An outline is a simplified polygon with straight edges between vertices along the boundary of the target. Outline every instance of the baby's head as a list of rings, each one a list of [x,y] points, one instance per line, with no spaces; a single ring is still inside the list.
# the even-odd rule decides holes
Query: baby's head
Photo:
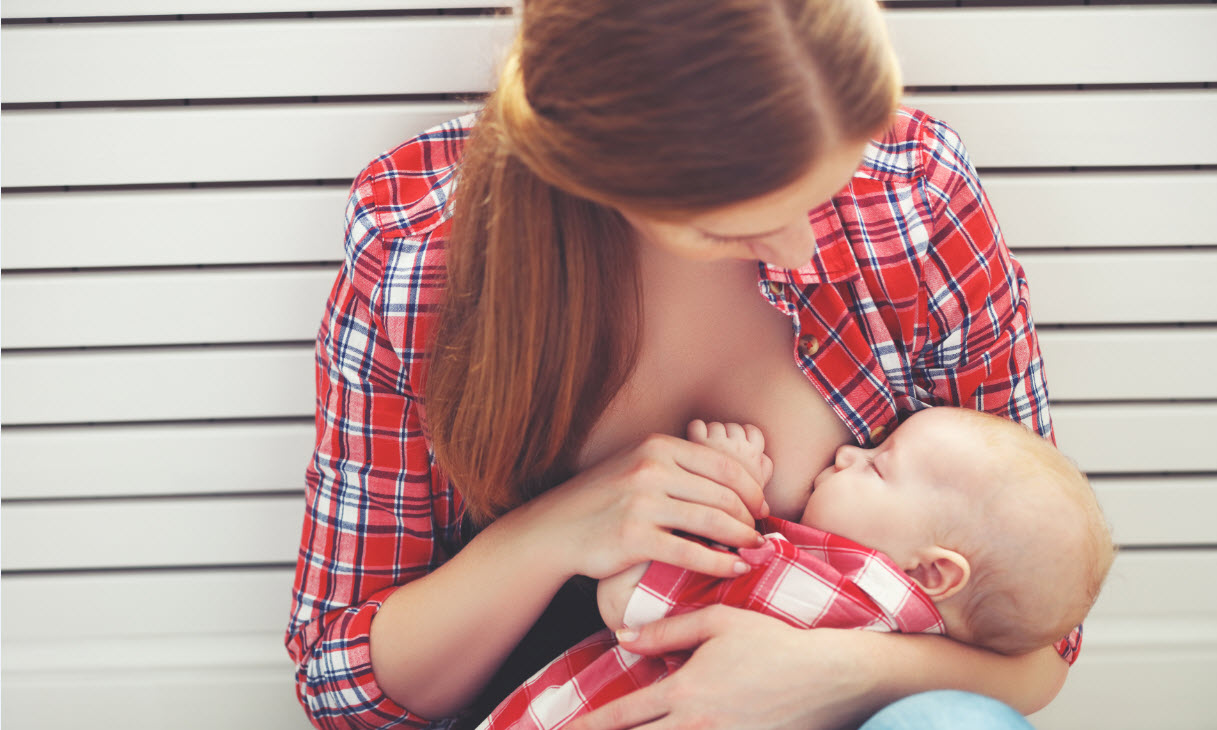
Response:
[[[873,450],[843,445],[836,454],[835,462],[817,476],[801,522],[842,536],[885,553],[926,590],[944,617],[949,636],[1007,654],[1023,653],[1054,643],[1081,622],[1093,603],[1115,555],[1109,531],[1086,477],[1049,442],[1020,424],[972,410],[941,407],[918,412]]]

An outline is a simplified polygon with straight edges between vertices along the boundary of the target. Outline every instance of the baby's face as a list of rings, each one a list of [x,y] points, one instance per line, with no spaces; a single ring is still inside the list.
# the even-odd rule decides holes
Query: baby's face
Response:
[[[960,426],[959,420],[930,410],[915,415],[893,432],[887,440],[872,450],[849,445],[839,447],[833,463],[817,476],[800,523],[837,534],[885,553],[903,568],[908,568],[921,548],[934,545],[938,538],[944,495],[956,491],[945,486],[957,483],[982,469],[977,439]]]

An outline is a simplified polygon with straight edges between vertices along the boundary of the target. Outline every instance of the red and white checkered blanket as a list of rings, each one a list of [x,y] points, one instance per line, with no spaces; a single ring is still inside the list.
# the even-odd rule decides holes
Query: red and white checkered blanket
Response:
[[[943,619],[928,596],[885,555],[838,536],[795,523],[769,518],[759,526],[766,534],[762,547],[738,550],[740,557],[752,566],[752,571],[738,578],[724,579],[697,574],[662,563],[652,563],[629,599],[623,621],[633,629],[668,615],[676,615],[709,605],[721,604],[758,611],[801,628],[853,628],[911,633],[944,633]],[[559,728],[577,717],[641,687],[652,684],[682,665],[688,653],[646,658],[622,649],[607,629],[585,639],[554,660],[503,701],[480,727],[492,730],[511,728]]]

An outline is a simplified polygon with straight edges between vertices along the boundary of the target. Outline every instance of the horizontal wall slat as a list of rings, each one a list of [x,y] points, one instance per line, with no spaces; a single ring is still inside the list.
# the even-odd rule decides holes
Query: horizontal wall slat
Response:
[[[906,74],[905,84],[922,86],[983,85],[1083,84],[1206,81],[1217,79],[1217,50],[1211,40],[1217,36],[1217,9],[1201,6],[1179,7],[1143,6],[1050,8],[1034,7],[921,9],[889,10],[886,15],[891,38]],[[1146,38],[1171,38],[1171,43],[1146,43]],[[927,39],[949,39],[949,44],[931,42]]]
[[[1123,172],[1117,173],[1062,173],[982,174],[982,181],[1000,221],[1006,241],[1013,248],[1068,246],[1073,247],[1209,245],[1217,243],[1217,217],[1208,213],[1217,197],[1217,173],[1204,171],[1183,171],[1166,173]],[[1130,216],[1130,210],[1144,213]]]
[[[224,418],[257,418],[312,415],[314,394],[314,359],[311,345],[287,347],[268,347],[67,353],[11,353],[0,358],[1,404],[4,424],[106,422]]]
[[[1102,727],[1106,730],[1200,730],[1209,727],[1209,720],[1217,715],[1217,694],[1212,691],[1212,677],[1217,675],[1217,651],[1208,642],[1194,647],[1162,647],[1147,638],[1140,647],[1105,650],[1086,642],[1080,660],[1070,669],[1068,679],[1059,695],[1046,709],[1027,718],[1037,730],[1076,730],[1080,728]]]
[[[417,94],[487,91],[494,85],[494,67],[514,35],[516,22],[511,16],[466,16],[358,19],[209,21],[182,23],[139,23],[12,25],[0,30],[5,103],[26,102],[283,97],[325,95]]]
[[[291,567],[80,574],[8,575],[1,580],[5,623],[4,642],[20,641],[37,642],[56,636],[68,642],[100,638],[151,638],[172,636],[183,637],[282,632],[286,629],[294,572]],[[89,596],[88,609],[83,611],[79,596]]]
[[[3,29],[4,102],[82,101],[464,92],[483,92],[494,86],[493,68],[516,31],[517,20],[511,16],[444,18],[308,19],[155,23],[15,25]],[[1139,7],[926,9],[887,12],[887,22],[909,86],[1204,82],[1217,78],[1217,55],[1209,41],[1217,35],[1217,11],[1206,7]],[[951,54],[925,38],[952,37]],[[1147,35],[1173,39],[1170,45],[1144,44]]]
[[[0,199],[0,239],[25,243],[3,248],[2,265],[6,269],[216,264],[287,263],[335,260],[341,257],[342,220],[348,185],[308,188],[295,187],[11,194]],[[1208,213],[1210,202],[1217,199],[1217,172],[1182,171],[1166,173],[988,173],[982,177],[1011,248],[1217,245],[1217,217]],[[88,220],[87,235],[66,235],[47,221]],[[1153,215],[1129,216],[1129,210],[1153,211]]]
[[[1217,301],[1212,284],[1217,280],[1217,252],[1211,251],[1094,253],[1024,253],[1017,256],[1025,269],[1031,289],[1031,309],[1036,321],[1042,324],[1127,324],[1160,322],[1191,323],[1217,322]]]
[[[7,661],[3,677],[3,721],[6,726],[40,730],[86,727],[122,728],[126,730],[163,730],[169,717],[175,730],[213,730],[217,728],[257,728],[261,730],[310,730],[311,726],[296,699],[292,667],[237,669],[230,666],[213,668],[132,670],[119,673],[64,667],[54,672],[18,673],[9,670]]]
[[[287,180],[352,179],[371,159],[428,128],[473,110],[476,104],[460,102],[261,105],[222,107],[186,107],[163,109],[76,109],[49,111],[18,110],[0,113],[0,174],[6,186],[109,185],[119,184]]]
[[[243,497],[65,502],[9,503],[0,514],[3,531],[3,571],[231,565],[288,564],[295,560],[304,506],[300,495],[277,497]],[[1163,479],[1116,485],[1113,480],[1100,480],[1095,484],[1108,516],[1121,545],[1217,544],[1217,525],[1200,517],[1213,515],[1212,508],[1217,502],[1217,479]],[[1143,523],[1134,508],[1156,500],[1166,505],[1161,519]],[[1169,518],[1191,510],[1194,517],[1184,517],[1173,533],[1168,526]]]
[[[12,617],[11,630],[4,633],[6,642],[39,642],[55,636],[69,642],[91,639],[177,637],[183,638],[222,635],[280,632],[286,628],[293,575],[292,567],[255,569],[163,571],[145,573],[10,575],[3,577],[4,614]],[[1173,619],[1217,621],[1217,589],[1211,581],[1180,580],[1180,576],[1217,574],[1217,550],[1121,551],[1087,624],[1115,627],[1132,620],[1165,621]],[[77,598],[83,595],[95,596],[85,612]],[[1102,632],[1087,638],[1103,644]]]
[[[161,0],[108,0],[104,4],[91,0],[6,0],[0,15],[5,18],[46,18],[125,16],[180,14],[227,14],[316,11],[345,11],[464,8],[469,7],[511,7],[513,3],[502,0],[354,0],[350,2],[336,2],[332,0],[175,0],[168,2]]]
[[[298,187],[97,192],[83,191],[7,195],[0,199],[0,239],[21,244],[4,247],[0,260],[5,270],[36,268],[164,266],[175,265],[291,263],[334,260],[342,258],[343,216],[349,185]],[[64,232],[63,221],[82,223],[78,231]]]
[[[4,614],[12,617],[12,631],[5,631],[5,642],[40,642],[57,636],[69,643],[92,639],[149,638],[173,636],[182,638],[284,631],[294,570],[288,568],[164,571],[146,573],[13,575],[3,577]],[[1148,552],[1127,551],[1120,553],[1088,623],[1116,627],[1136,618],[1154,621],[1175,619],[1206,620],[1217,623],[1217,590],[1207,581],[1179,581],[1179,576],[1213,574],[1217,569],[1217,550],[1164,550]],[[82,612],[78,596],[96,596]],[[1102,644],[1102,631],[1099,636],[1089,637]]]
[[[1096,477],[1091,480],[1105,515],[1112,526],[1115,541],[1123,546],[1188,544],[1217,545],[1217,527],[1211,517],[1217,512],[1217,475],[1197,477],[1146,477],[1128,478]]]
[[[8,424],[66,423],[306,416],[312,413],[312,349],[303,346],[99,352],[7,353],[0,361],[0,384],[3,394],[3,423]],[[1096,400],[1217,399],[1217,385],[1209,375],[1217,350],[1217,328],[1167,329],[1128,328],[1115,330],[1043,330],[1041,338],[1055,401]]]
[[[6,649],[23,662],[24,674],[37,676],[63,669],[65,658],[71,658],[70,671],[101,674],[124,671],[157,669],[169,672],[202,672],[231,669],[249,671],[264,668],[276,668],[290,679],[293,673],[292,663],[284,648],[281,630],[251,633],[234,633],[205,636],[177,636],[173,635],[80,639],[69,642],[50,637],[36,646],[23,643],[6,644]]]
[[[300,341],[315,338],[338,267],[321,269],[184,271],[141,273],[115,273],[41,274],[5,277],[0,292],[0,334],[4,348],[160,344]]]
[[[1066,401],[1189,399],[1217,399],[1217,380],[1212,379],[1212,363],[1217,360],[1217,328],[1154,329],[1134,328],[1078,330],[1044,330],[1039,334],[1052,396],[1055,402]]]
[[[3,180],[10,187],[71,185],[337,179],[352,179],[368,160],[424,129],[478,108],[474,102],[309,104],[110,109],[13,110],[0,115]],[[978,166],[1019,167],[1217,164],[1217,137],[1208,133],[1217,123],[1217,90],[1057,93],[1004,92],[908,96],[908,103],[938,116],[959,130]],[[1130,145],[1135,139],[1154,139],[1153,145]]]
[[[6,430],[0,440],[0,475],[6,499],[136,496],[256,492],[303,488],[303,474],[313,448],[314,428],[310,420],[295,423],[259,423],[118,425],[101,428],[86,426],[47,426]],[[1211,449],[1211,434],[1217,433],[1217,404],[1058,405],[1052,410],[1059,446],[1087,472],[1098,474],[1145,474],[1159,472],[1217,472],[1217,450]]]
[[[302,341],[315,338],[326,298],[337,272],[337,267],[273,270],[226,270],[9,275],[3,279],[0,334],[4,348],[25,348]],[[1217,280],[1217,250],[1199,252],[1027,253],[1020,256],[1033,287],[1032,312],[1040,324],[1146,323],[1155,322],[1217,322],[1217,298],[1211,295],[1212,282]]]
[[[34,570],[185,566],[241,565],[295,562],[299,542],[304,500],[296,495],[280,497],[246,497],[7,504],[0,514],[3,570]]]
[[[1166,472],[1217,472],[1217,449],[1212,448],[1212,436],[1217,433],[1217,403],[1117,404],[1085,404],[1068,403],[1052,405],[1052,414],[1058,446],[1087,473],[1116,474]],[[1049,362],[1049,389],[1055,394],[1055,370]]]
[[[1217,165],[1217,137],[1210,132],[1217,127],[1217,89],[1188,91],[1149,90],[1145,91],[998,92],[978,94],[921,94],[908,96],[911,104],[947,122],[964,140],[974,164],[979,167]]]
[[[160,424],[98,428],[93,426],[39,427],[6,430],[0,438],[0,479],[5,499],[244,493],[303,489],[304,472],[311,455],[315,429],[311,420],[292,423]]]

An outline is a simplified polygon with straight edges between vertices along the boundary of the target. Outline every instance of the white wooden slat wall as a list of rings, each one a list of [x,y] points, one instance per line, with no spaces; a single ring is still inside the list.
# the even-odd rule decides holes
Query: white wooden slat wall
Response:
[[[368,160],[418,131],[474,108],[513,29],[509,2],[485,0],[7,0],[0,30],[0,264],[0,445],[3,654],[1,720],[15,727],[181,727],[305,728],[282,643],[301,512],[302,473],[311,445],[311,342],[340,253],[342,209],[349,181]],[[1011,244],[1028,271],[1047,361],[1060,446],[1090,473],[1124,551],[1087,626],[1085,650],[1059,699],[1032,719],[1039,728],[1203,728],[1217,715],[1211,680],[1217,671],[1217,449],[1217,388],[1211,377],[1217,350],[1217,98],[1217,3],[1108,3],[891,1],[886,12],[909,87],[908,101],[952,123],[969,146]]]

